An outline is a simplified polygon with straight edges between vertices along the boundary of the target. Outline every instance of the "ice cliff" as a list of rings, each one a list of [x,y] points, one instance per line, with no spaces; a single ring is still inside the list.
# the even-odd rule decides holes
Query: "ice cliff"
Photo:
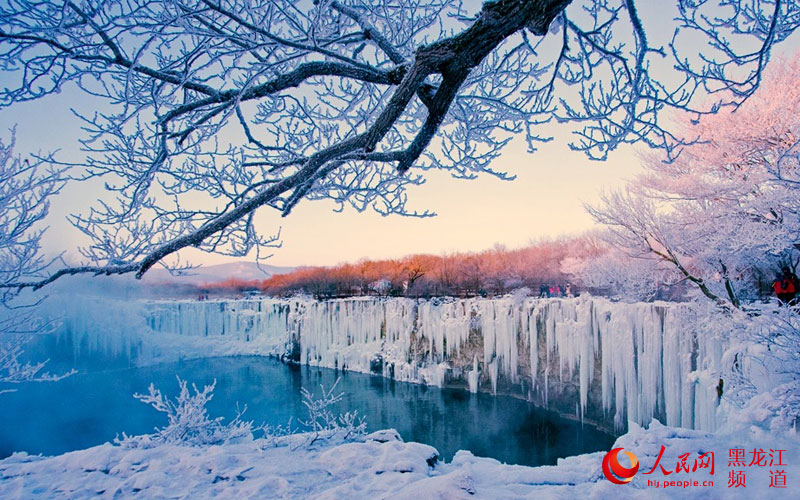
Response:
[[[545,299],[508,297],[489,299],[450,299],[358,298],[324,301],[267,298],[221,301],[158,301],[143,304],[147,327],[155,333],[207,338],[264,347],[269,345],[269,352],[303,364],[375,373],[398,380],[514,394],[555,410],[621,430],[630,422],[645,424],[656,418],[668,425],[710,430],[716,428],[717,388],[724,343],[713,334],[706,334],[690,306],[670,303],[616,303],[600,298]]]

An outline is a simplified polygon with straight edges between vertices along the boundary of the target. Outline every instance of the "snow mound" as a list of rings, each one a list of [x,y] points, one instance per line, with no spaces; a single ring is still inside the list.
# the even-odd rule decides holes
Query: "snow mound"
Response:
[[[603,477],[602,469],[603,452],[561,459],[556,466],[528,467],[503,464],[493,459],[477,457],[465,450],[458,453],[450,464],[438,462],[436,449],[421,443],[404,443],[392,429],[365,436],[363,441],[301,449],[288,445],[272,446],[264,440],[216,446],[191,447],[168,444],[148,449],[131,449],[107,444],[54,457],[41,457],[18,453],[0,462],[0,499],[116,498],[159,499],[167,498],[222,499],[262,498],[303,499],[479,499],[670,498],[744,498],[792,490],[800,477],[800,442],[796,435],[758,435],[746,432],[723,435],[670,427],[653,421],[647,429],[631,423],[629,432],[618,439],[615,446],[634,452],[640,461],[639,473],[626,485],[614,485]],[[728,450],[734,448],[750,449],[781,450],[788,490],[775,490],[769,486],[772,467],[745,467],[746,487],[728,488]],[[712,476],[706,469],[688,473],[675,470],[681,455],[690,452],[690,459],[709,450],[715,453],[715,470]],[[713,480],[713,486],[685,487],[653,487],[647,480],[666,480]],[[666,476],[659,471],[645,475],[655,464],[662,446],[666,449],[659,463],[672,473]]]

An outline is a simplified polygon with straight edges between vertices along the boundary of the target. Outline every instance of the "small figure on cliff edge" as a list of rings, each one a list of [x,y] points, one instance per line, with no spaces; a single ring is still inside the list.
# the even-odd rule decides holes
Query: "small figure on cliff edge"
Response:
[[[539,293],[539,297],[541,298],[545,298],[550,297],[550,288],[547,284],[543,284],[540,286]]]

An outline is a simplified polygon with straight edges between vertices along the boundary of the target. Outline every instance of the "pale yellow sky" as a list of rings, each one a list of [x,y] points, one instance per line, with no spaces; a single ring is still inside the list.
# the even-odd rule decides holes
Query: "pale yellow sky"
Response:
[[[433,210],[437,217],[423,219],[394,216],[383,217],[373,212],[358,213],[351,209],[334,214],[332,202],[303,202],[286,219],[265,211],[259,215],[259,225],[264,229],[282,227],[283,247],[276,250],[270,265],[330,264],[362,258],[391,258],[413,253],[433,253],[482,250],[498,243],[511,247],[523,246],[532,239],[581,232],[592,227],[593,223],[581,203],[596,201],[602,188],[618,186],[641,169],[630,147],[619,151],[607,162],[592,162],[579,153],[569,151],[564,140],[555,140],[534,154],[527,153],[523,141],[511,145],[494,167],[518,175],[514,181],[504,181],[488,176],[471,181],[455,179],[441,172],[430,172],[426,184],[410,190],[409,203],[412,208]],[[224,262],[225,258],[214,258],[213,262]]]

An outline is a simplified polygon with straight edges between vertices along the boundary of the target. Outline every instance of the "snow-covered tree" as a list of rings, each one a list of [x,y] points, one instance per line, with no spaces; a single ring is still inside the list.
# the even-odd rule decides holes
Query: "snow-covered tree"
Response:
[[[102,177],[109,191],[94,207],[73,217],[73,223],[93,241],[82,250],[86,265],[61,269],[42,280],[14,281],[15,286],[40,287],[63,275],[80,273],[141,274],[187,246],[240,257],[274,244],[278,236],[263,236],[253,225],[254,211],[265,206],[287,215],[302,199],[327,199],[362,210],[373,209],[383,214],[431,215],[407,208],[406,186],[423,183],[426,169],[443,169],[462,179],[487,174],[508,178],[490,166],[514,136],[523,135],[533,151],[538,140],[547,140],[547,121],[574,122],[578,128],[573,148],[600,160],[623,143],[643,142],[674,154],[682,142],[658,120],[665,110],[681,109],[699,113],[715,112],[721,104],[739,103],[756,89],[774,44],[787,38],[800,24],[800,4],[789,0],[682,1],[647,16],[635,0],[362,1],[139,0],[98,2],[10,0],[0,5],[0,66],[4,83],[0,105],[7,106],[76,88],[98,100],[97,113],[85,117],[83,176]]]
[[[177,377],[180,393],[174,400],[166,396],[151,383],[146,394],[134,394],[134,397],[144,403],[151,405],[157,411],[166,415],[169,423],[161,428],[157,428],[153,434],[134,436],[128,436],[124,433],[116,442],[122,446],[132,448],[149,448],[165,444],[174,444],[190,446],[198,446],[219,445],[235,442],[252,440],[253,423],[242,419],[245,409],[240,412],[230,422],[224,423],[224,417],[209,418],[206,406],[213,397],[216,380],[200,390],[192,383],[193,395],[187,382]]]
[[[309,447],[318,441],[346,441],[361,438],[366,432],[366,421],[356,410],[337,414],[333,413],[332,408],[343,399],[344,393],[335,392],[339,379],[328,389],[320,385],[321,394],[316,396],[305,388],[301,388],[302,402],[307,411],[307,418],[298,420],[304,428],[294,428],[291,421],[285,426],[253,425],[252,421],[242,419],[247,408],[237,410],[236,416],[226,423],[223,417],[209,418],[207,405],[212,400],[217,380],[199,390],[195,384],[191,384],[176,376],[180,390],[176,398],[169,398],[151,383],[146,394],[134,394],[135,398],[166,415],[168,423],[151,434],[129,436],[124,433],[114,441],[117,445],[129,448],[151,448],[163,445],[176,445],[200,447],[250,441],[255,431],[262,431],[266,445],[292,444]]]
[[[669,285],[677,281],[674,276],[673,270],[650,259],[633,257],[618,249],[608,246],[596,254],[587,256],[571,256],[564,259],[561,264],[563,271],[571,276],[587,289],[604,294],[611,297],[628,301],[652,300],[660,297],[660,292]]]
[[[26,279],[41,279],[47,268],[52,262],[45,259],[41,253],[40,242],[44,230],[39,224],[48,212],[50,197],[56,194],[63,185],[63,170],[48,166],[45,159],[31,161],[14,155],[14,135],[9,143],[0,143],[0,285],[7,285]],[[45,362],[28,363],[21,360],[24,345],[30,334],[46,331],[49,327],[35,315],[34,308],[41,300],[14,287],[0,286],[0,382],[3,386],[33,380],[55,380],[61,377],[43,372]],[[0,392],[9,391],[0,387]]]
[[[795,59],[771,68],[758,92],[736,109],[704,117],[695,125],[687,120],[683,133],[697,139],[696,143],[686,148],[675,161],[665,162],[655,155],[645,155],[644,162],[647,171],[623,190],[607,194],[600,206],[589,208],[596,220],[609,226],[611,244],[633,257],[648,260],[662,268],[666,263],[677,276],[694,284],[707,297],[721,304],[739,307],[742,296],[754,296],[757,279],[782,265],[797,263],[800,240],[800,134],[800,92],[795,84],[800,71],[800,61]]]
[[[328,390],[322,384],[320,396],[316,396],[305,388],[301,388],[303,403],[307,411],[307,418],[299,422],[308,429],[308,435],[307,446],[313,445],[318,439],[327,439],[339,435],[345,440],[362,435],[366,432],[365,418],[359,416],[357,411],[341,413],[337,415],[330,409],[342,400],[344,393],[335,392],[340,379],[338,378]]]

